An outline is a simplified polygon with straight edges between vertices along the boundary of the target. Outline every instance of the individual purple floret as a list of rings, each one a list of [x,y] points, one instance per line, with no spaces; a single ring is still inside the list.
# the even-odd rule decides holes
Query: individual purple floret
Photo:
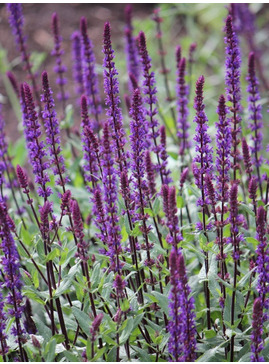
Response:
[[[82,17],[80,21],[81,39],[82,60],[83,80],[85,92],[87,96],[90,113],[93,115],[94,119],[93,131],[97,132],[101,129],[100,116],[102,111],[101,106],[101,100],[98,85],[98,80],[96,72],[95,57],[93,51],[93,46],[87,32],[87,23],[85,17]]]
[[[79,31],[76,31],[72,34],[71,39],[72,43],[73,61],[73,77],[76,84],[76,92],[79,97],[84,93],[83,76],[82,60],[81,47],[81,37]]]
[[[42,79],[43,93],[41,96],[41,100],[44,104],[44,107],[42,113],[46,135],[46,143],[47,143],[50,161],[50,166],[52,169],[54,175],[57,176],[55,183],[63,187],[70,181],[69,177],[63,175],[66,173],[66,169],[63,156],[61,152],[62,151],[61,147],[60,132],[59,123],[55,109],[55,105],[48,79],[48,75],[45,70],[42,74]]]
[[[269,307],[268,299],[265,300],[266,295],[269,291],[269,250],[267,246],[266,229],[265,220],[266,222],[266,212],[263,206],[260,206],[257,211],[257,218],[256,222],[257,226],[257,234],[256,238],[259,240],[259,244],[256,250],[257,258],[256,263],[257,267],[257,271],[259,275],[258,280],[257,290],[266,308]]]
[[[15,229],[15,225],[14,223],[8,214],[6,203],[0,203],[0,225],[1,249],[3,253],[1,260],[2,271],[4,276],[4,285],[8,290],[8,294],[6,297],[6,302],[9,306],[8,315],[15,318],[15,324],[11,330],[12,334],[18,339],[19,347],[20,347],[21,361],[24,361],[24,354],[22,348],[22,341],[24,333],[25,333],[20,321],[23,311],[23,297],[21,293],[22,284],[20,270],[20,260],[12,234]]]
[[[265,362],[264,357],[260,354],[264,347],[263,344],[262,333],[263,335],[263,305],[261,297],[259,297],[255,299],[253,306],[253,317],[252,324],[251,345],[251,362]]]
[[[236,172],[238,168],[238,163],[239,151],[237,148],[239,141],[238,137],[241,130],[241,118],[240,114],[241,110],[241,97],[240,76],[241,72],[240,70],[241,62],[240,51],[237,36],[233,28],[233,23],[232,18],[229,14],[226,20],[225,32],[226,32],[225,42],[227,46],[226,47],[226,77],[225,75],[226,88],[227,100],[231,103],[230,110],[232,114],[231,121],[233,125],[232,140],[233,149],[232,153],[233,159],[233,180],[236,180]]]
[[[262,143],[263,139],[262,132],[263,127],[262,116],[262,108],[259,102],[260,99],[259,88],[258,89],[259,84],[258,80],[256,76],[255,67],[255,55],[253,52],[249,54],[248,71],[247,79],[248,83],[247,92],[249,93],[248,100],[249,122],[249,126],[252,132],[251,138],[253,142],[253,144],[250,148],[251,151],[253,164],[256,168],[260,189],[261,197],[262,195],[260,168],[263,162],[263,158],[260,154],[263,148]]]
[[[47,171],[46,171],[49,167],[49,162],[44,162],[43,158],[48,155],[45,149],[45,142],[40,140],[41,132],[41,128],[35,108],[32,94],[29,85],[25,83],[23,87],[25,108],[24,119],[24,131],[26,139],[26,143],[28,151],[30,164],[32,165],[34,176],[35,174],[35,182],[41,186],[38,189],[38,194],[46,200],[52,193],[52,189],[46,185],[50,180]]]
[[[170,334],[170,339],[168,343],[168,350],[172,358],[172,361],[179,362],[177,361],[192,362],[196,360],[196,333],[194,308],[194,301],[193,297],[190,297],[191,292],[188,283],[185,266],[184,259],[181,251],[173,247],[171,251],[169,259],[170,265],[170,274],[171,290],[169,296],[169,308],[170,320],[168,325],[168,329]]]
[[[103,46],[104,60],[103,64],[104,70],[104,89],[106,96],[105,102],[107,106],[107,112],[108,122],[112,132],[112,137],[114,146],[113,150],[115,151],[116,160],[119,166],[119,170],[117,171],[119,175],[127,166],[126,156],[125,154],[124,147],[126,143],[125,132],[123,127],[122,114],[120,106],[119,87],[119,82],[117,77],[118,73],[115,67],[114,58],[114,50],[112,49],[111,38],[111,34],[110,23],[106,22],[104,28],[104,42]]]
[[[107,240],[108,250],[107,254],[110,259],[110,269],[114,271],[119,272],[123,265],[120,260],[119,256],[122,252],[121,239],[121,235],[120,233],[121,229],[118,223],[119,217],[117,213],[118,212],[117,203],[118,198],[117,175],[116,171],[114,167],[114,161],[111,142],[109,135],[109,128],[106,122],[103,129],[103,140],[101,148],[102,161],[101,161],[103,169],[103,185],[104,191],[105,211],[107,223]]]
[[[66,66],[62,63],[62,57],[64,53],[64,51],[62,48],[62,38],[59,31],[59,19],[57,13],[53,13],[52,16],[52,29],[54,37],[54,49],[52,50],[51,55],[55,56],[56,60],[56,66],[54,67],[54,71],[57,75],[57,77],[56,81],[60,88],[60,91],[57,96],[59,101],[63,102],[64,111],[65,113],[65,108],[66,102],[69,98],[69,94],[65,91],[64,86],[67,82],[67,80],[64,76],[64,74],[67,70]]]
[[[178,122],[177,121],[178,128],[177,135],[179,139],[180,144],[179,153],[182,157],[186,153],[186,149],[188,149],[190,145],[188,139],[189,135],[188,130],[190,126],[188,122],[188,113],[189,115],[188,106],[188,98],[189,88],[186,84],[185,77],[186,59],[183,57],[177,65],[178,72],[177,73],[178,78],[177,79],[177,100]]]
[[[228,194],[230,176],[231,160],[231,151],[232,137],[231,132],[230,121],[227,117],[227,110],[225,102],[225,97],[222,95],[220,95],[217,111],[219,118],[218,122],[216,124],[217,131],[216,136],[216,143],[217,147],[216,152],[216,166],[217,174],[216,179],[217,183],[216,185],[217,199],[221,201],[223,204],[227,202],[229,197]]]
[[[137,81],[139,80],[139,61],[138,52],[135,39],[133,35],[132,16],[132,6],[128,4],[125,8],[125,32],[126,44],[127,64],[127,68],[129,76],[130,74],[134,76]]]
[[[211,146],[211,139],[207,132],[208,128],[208,120],[204,110],[205,106],[203,102],[203,98],[204,76],[200,76],[196,84],[196,95],[195,100],[194,107],[196,111],[196,115],[193,121],[197,124],[196,129],[196,133],[194,139],[196,143],[195,149],[196,153],[194,160],[193,170],[196,184],[201,191],[202,197],[198,199],[197,204],[198,206],[202,206],[203,210],[205,208],[206,202],[207,191],[205,187],[204,180],[205,174],[211,176],[213,168],[213,155],[212,157],[213,150]]]

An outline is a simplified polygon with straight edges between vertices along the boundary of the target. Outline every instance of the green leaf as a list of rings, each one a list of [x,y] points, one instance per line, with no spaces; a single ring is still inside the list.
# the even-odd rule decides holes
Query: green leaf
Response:
[[[138,353],[138,355],[142,362],[152,362],[151,357],[147,354],[146,350],[142,349],[137,346],[132,346],[132,349]]]
[[[177,207],[179,208],[183,208],[184,206],[184,200],[182,196],[177,196]]]
[[[54,338],[52,338],[47,344],[45,348],[44,354],[46,361],[46,362],[50,362],[54,361],[54,360],[56,353],[55,354],[56,346],[56,339]]]
[[[72,309],[72,311],[79,324],[81,328],[86,334],[87,335],[89,335],[91,325],[91,321],[88,315],[84,312],[83,312],[77,308],[73,306]],[[74,328],[75,330],[75,327]]]
[[[160,198],[158,197],[156,197],[154,201],[153,206],[152,205],[153,212],[155,216],[159,214],[160,210],[160,204],[161,206]]]
[[[253,210],[248,206],[242,203],[240,204],[239,205],[239,212],[244,212],[254,217],[255,217],[255,214]]]
[[[93,287],[98,285],[100,281],[101,277],[101,272],[100,263],[95,263],[94,266],[91,277],[91,282]]]
[[[211,349],[206,350],[204,354],[197,359],[198,362],[208,362],[217,361],[215,355],[216,357],[217,352],[225,343],[224,341],[223,343],[216,347]]]
[[[209,330],[204,330],[204,332],[206,339],[210,339],[216,336],[218,334],[214,331],[216,330],[211,329]]]
[[[64,353],[63,353],[66,358],[69,362],[79,362],[81,361],[78,356],[79,355],[74,354],[69,351],[64,351]]]
[[[124,344],[128,339],[130,337],[133,327],[133,320],[129,319],[125,320],[127,321],[126,327],[124,329],[119,339],[120,345]]]
[[[154,297],[158,299],[158,303],[161,308],[165,313],[167,316],[168,314],[168,297],[163,294],[159,293],[161,292],[154,291],[152,292],[151,292]]]
[[[120,303],[121,310],[124,312],[128,310],[130,306],[130,305],[129,301],[125,298],[123,301],[123,302]]]
[[[58,256],[60,256],[60,250],[56,248],[55,248],[46,256],[45,261],[46,263],[53,260]]]
[[[49,341],[52,335],[51,333],[51,329],[50,329],[44,324],[42,320],[35,316],[33,316],[33,319],[36,325],[39,335],[41,335],[44,339],[44,341],[45,343]]]
[[[34,269],[36,270],[33,270],[31,276],[32,274],[32,278],[33,282],[35,288],[37,289],[39,286],[38,270]]]

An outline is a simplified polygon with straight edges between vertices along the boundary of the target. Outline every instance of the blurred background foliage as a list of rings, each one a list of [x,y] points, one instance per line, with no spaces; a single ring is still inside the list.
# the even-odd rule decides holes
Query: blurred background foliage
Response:
[[[170,104],[166,101],[166,97],[163,79],[161,72],[156,33],[156,25],[152,18],[154,8],[161,7],[160,15],[163,19],[161,27],[166,56],[167,68],[171,69],[168,75],[170,88],[174,97],[176,85],[176,72],[175,49],[176,45],[181,45],[183,56],[188,57],[189,44],[196,42],[197,46],[192,78],[192,92],[190,98],[190,114],[189,118],[194,132],[194,126],[192,122],[194,114],[193,104],[195,81],[202,73],[205,77],[205,96],[206,110],[211,128],[210,132],[214,137],[214,124],[217,118],[215,111],[220,94],[225,92],[225,45],[223,39],[224,20],[228,12],[229,4],[133,4],[133,21],[135,34],[142,30],[146,33],[148,48],[157,80],[159,105],[169,127],[173,130],[173,123],[169,113],[169,107],[177,105],[175,100]],[[53,47],[53,38],[51,32],[51,14],[55,11],[59,14],[63,45],[65,50],[64,61],[68,68],[68,87],[71,94],[70,103],[74,106],[73,123],[77,128],[80,124],[80,111],[77,103],[72,76],[72,64],[70,36],[79,26],[79,20],[82,15],[88,19],[89,34],[94,44],[100,78],[100,88],[102,92],[102,43],[103,25],[105,21],[110,20],[112,28],[112,39],[116,54],[115,62],[118,69],[122,95],[128,92],[126,65],[126,59],[124,55],[125,42],[124,35],[124,4],[24,4],[25,26],[25,33],[28,39],[28,48],[31,53],[35,71],[40,75],[43,69],[47,70],[52,80],[52,88],[56,91],[55,76],[53,72],[54,58],[49,55]],[[0,13],[0,69],[2,82],[0,86],[1,100],[4,104],[4,112],[7,125],[7,135],[13,141],[19,137],[18,129],[18,121],[20,117],[19,104],[5,75],[6,71],[11,69],[17,77],[19,82],[24,82],[26,79],[18,53],[15,48],[13,36],[9,28],[6,10],[1,4]],[[268,33],[269,5],[254,3],[249,5],[251,11],[254,15],[256,30],[254,36],[255,45],[260,52],[261,60],[266,78],[269,79],[269,56]],[[243,121],[244,133],[248,133],[246,127],[248,115],[246,104],[246,77],[249,46],[245,36],[240,35],[240,41],[242,56],[242,103],[244,108]],[[261,84],[262,104],[268,104],[268,94]],[[128,125],[128,119],[124,102],[122,97],[126,125]],[[169,142],[168,147],[171,152],[178,149]],[[269,143],[269,136],[265,136],[265,143]],[[263,109],[264,116],[267,109],[266,105]]]

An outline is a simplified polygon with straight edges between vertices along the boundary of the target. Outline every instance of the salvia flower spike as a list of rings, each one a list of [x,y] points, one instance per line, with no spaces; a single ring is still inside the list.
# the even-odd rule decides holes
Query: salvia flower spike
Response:
[[[62,154],[59,123],[55,109],[55,105],[51,89],[49,84],[48,75],[45,70],[42,74],[42,79],[43,93],[40,100],[44,103],[44,107],[42,113],[46,134],[46,142],[48,146],[48,150],[50,159],[50,165],[55,176],[57,176],[56,183],[61,186],[65,189],[65,184],[69,182],[70,180],[68,176],[65,176],[66,172],[66,169],[63,155]]]
[[[138,50],[137,51],[136,41],[133,34],[132,15],[132,7],[131,5],[127,5],[124,10],[125,14],[125,24],[126,22],[124,33],[125,31],[126,44],[127,66],[128,74],[133,76],[136,80],[139,80],[139,76],[140,72]],[[132,81],[131,84],[132,86]]]
[[[108,122],[110,127],[112,131],[112,136],[114,145],[114,149],[116,154],[116,159],[119,166],[119,175],[127,166],[127,161],[124,149],[125,143],[126,145],[125,132],[123,126],[122,116],[122,112],[120,107],[119,86],[118,76],[118,72],[115,66],[114,57],[114,50],[112,49],[111,36],[111,29],[110,24],[108,21],[104,26],[103,50],[104,56],[104,60],[103,64],[104,70],[104,89],[106,97],[105,101],[107,108],[107,112]]]
[[[25,97],[25,110],[24,131],[26,138],[26,142],[28,150],[29,158],[30,162],[32,166],[35,177],[35,182],[39,185],[38,190],[38,194],[46,200],[52,193],[52,189],[46,185],[50,180],[47,171],[49,167],[49,162],[43,160],[47,154],[44,141],[40,141],[41,132],[41,128],[35,108],[32,94],[29,85],[25,82],[23,89]]]
[[[83,85],[87,96],[90,113],[93,117],[94,122],[93,129],[94,132],[99,132],[102,126],[101,125],[100,115],[102,111],[101,104],[101,100],[99,91],[98,80],[96,70],[96,65],[95,56],[93,50],[93,45],[91,40],[88,35],[86,18],[82,17],[80,21],[81,40],[82,62]]]
[[[240,87],[241,63],[240,50],[239,48],[238,39],[233,27],[233,22],[232,18],[229,14],[226,20],[225,32],[226,32],[225,42],[227,46],[226,47],[226,74],[225,78],[227,99],[230,104],[231,104],[230,109],[232,115],[231,118],[231,122],[233,125],[232,139],[233,173],[233,180],[236,180],[237,171],[238,167],[238,161],[239,155],[238,144],[240,143],[239,136],[241,132],[241,85]]]
[[[55,57],[56,61],[56,66],[54,67],[54,71],[57,75],[56,83],[59,85],[60,91],[57,96],[58,100],[62,101],[64,116],[65,114],[65,110],[66,102],[69,98],[69,95],[65,89],[65,84],[66,86],[67,81],[66,77],[64,75],[67,71],[67,67],[63,64],[62,57],[64,55],[64,51],[62,48],[62,36],[60,35],[59,24],[59,18],[57,13],[53,13],[52,16],[52,28],[54,39],[54,48],[51,53]]]
[[[255,55],[252,51],[249,55],[248,66],[248,74],[246,78],[248,82],[247,91],[249,93],[248,100],[249,122],[249,126],[252,132],[251,138],[253,142],[253,146],[250,147],[251,152],[252,156],[252,160],[253,164],[256,168],[257,176],[258,178],[260,193],[262,197],[262,185],[260,168],[263,162],[263,158],[260,154],[263,148],[262,143],[263,139],[262,132],[263,125],[262,118],[262,107],[260,103],[259,83],[256,75],[255,66]]]

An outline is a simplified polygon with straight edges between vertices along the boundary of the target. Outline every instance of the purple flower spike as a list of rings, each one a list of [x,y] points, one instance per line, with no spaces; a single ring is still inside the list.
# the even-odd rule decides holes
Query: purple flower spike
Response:
[[[6,74],[12,86],[14,91],[16,94],[19,100],[20,94],[18,84],[14,74],[10,71],[9,70]]]
[[[25,83],[23,87],[24,99],[25,106],[24,121],[25,134],[29,157],[30,162],[33,168],[33,172],[35,176],[35,182],[41,186],[38,189],[38,194],[46,200],[52,193],[52,188],[45,186],[50,180],[47,172],[46,171],[49,167],[49,163],[42,160],[48,154],[45,150],[45,143],[42,141],[40,141],[41,132],[41,128],[35,108],[32,94],[29,85]]]
[[[97,334],[103,318],[104,317],[103,313],[99,313],[95,318],[93,322],[90,330],[91,336],[91,340],[93,343],[96,339]]]
[[[72,215],[74,226],[74,231],[76,236],[78,240],[77,248],[78,250],[77,255],[81,260],[86,261],[89,259],[88,252],[89,244],[84,240],[83,225],[80,209],[78,204],[76,200],[75,199],[72,203]]]
[[[20,186],[25,194],[29,193],[30,192],[29,190],[28,179],[26,174],[24,170],[18,165],[17,166],[16,171],[18,179]]]
[[[126,22],[125,31],[126,45],[127,63],[127,67],[128,73],[133,75],[137,81],[138,79],[139,81],[139,64],[138,53],[135,39],[133,35],[132,16],[132,6],[128,4],[125,8],[125,24]],[[133,87],[133,89],[137,88],[138,87]]]
[[[147,133],[145,127],[145,120],[143,111],[142,100],[141,95],[139,89],[136,89],[133,94],[132,103],[130,114],[132,119],[130,125],[130,131],[131,133],[130,138],[132,153],[131,151],[132,163],[132,168],[134,179],[134,199],[137,207],[141,208],[147,206],[147,201],[146,196],[148,192],[148,187],[146,182],[144,178],[145,176],[145,159],[146,141]]]
[[[230,192],[230,215],[229,219],[231,226],[231,238],[227,241],[231,242],[234,248],[233,253],[233,258],[235,261],[239,260],[240,256],[240,243],[244,240],[243,235],[239,233],[239,226],[242,225],[242,221],[241,217],[238,213],[238,188],[237,183],[234,182],[231,187]]]
[[[163,177],[163,183],[168,185],[168,184],[172,182],[172,178],[170,176],[171,172],[168,168],[167,170],[168,161],[168,157],[166,149],[166,130],[164,125],[162,125],[159,130],[160,132],[160,158],[161,162],[160,166],[160,170]]]
[[[20,270],[20,260],[12,234],[12,231],[16,228],[14,223],[8,214],[7,207],[4,203],[0,203],[0,225],[1,249],[3,253],[1,257],[1,264],[4,277],[4,285],[9,291],[6,297],[6,303],[11,306],[8,311],[8,315],[15,318],[15,325],[13,326],[11,331],[14,336],[18,338],[20,344],[21,346],[21,341],[25,332],[22,327],[20,321],[23,311],[23,297],[21,293],[22,284]],[[23,356],[20,360],[24,361]]]
[[[162,184],[165,184],[165,176],[163,176],[162,170],[161,166],[160,153],[163,148],[162,146],[158,145],[158,138],[160,134],[159,125],[157,118],[158,111],[156,106],[157,102],[157,90],[155,84],[156,84],[154,72],[151,72],[151,59],[148,53],[145,34],[141,31],[139,34],[138,43],[139,41],[139,52],[141,59],[143,70],[143,75],[144,79],[143,84],[143,92],[145,96],[145,102],[148,106],[146,113],[148,117],[148,130],[151,129],[151,132],[148,131],[150,140],[152,141],[152,151],[156,154],[157,158],[158,164],[155,168],[160,174],[162,182]]]
[[[216,186],[217,198],[223,203],[228,202],[229,197],[228,194],[230,176],[231,160],[231,149],[232,139],[230,123],[230,119],[227,118],[227,110],[225,102],[225,98],[222,94],[219,99],[218,107],[217,112],[219,116],[219,120],[216,124],[217,129],[216,140],[217,147],[216,154],[216,164],[217,176],[216,178],[217,182]]]
[[[249,126],[252,132],[251,139],[254,145],[250,147],[250,149],[252,156],[252,160],[253,164],[256,168],[259,185],[261,197],[262,195],[262,185],[260,172],[260,168],[263,162],[263,158],[260,154],[263,148],[262,141],[263,141],[262,128],[263,130],[262,113],[262,107],[260,103],[259,84],[258,80],[256,76],[255,67],[255,55],[253,52],[249,54],[248,70],[248,74],[247,79],[248,83],[247,92],[249,93],[248,100],[249,122]]]
[[[200,76],[196,84],[196,94],[194,107],[196,111],[196,115],[194,121],[197,125],[196,130],[196,134],[194,140],[196,143],[195,149],[196,151],[196,155],[194,159],[193,171],[194,171],[195,182],[197,186],[202,192],[202,198],[198,200],[197,204],[202,206],[203,208],[206,201],[207,190],[204,184],[204,178],[206,173],[211,176],[213,168],[213,157],[212,155],[213,151],[211,145],[211,139],[207,132],[208,128],[208,120],[204,110],[205,106],[203,102],[203,97],[204,77]]]
[[[22,4],[11,3],[7,4],[7,8],[10,14],[9,20],[12,31],[14,36],[18,51],[20,52],[22,60],[25,65],[25,69],[27,72],[32,84],[35,96],[39,103],[39,98],[38,89],[36,83],[35,76],[32,71],[32,65],[30,62],[30,55],[27,49],[26,38],[23,32],[24,20],[22,6]]]
[[[258,280],[257,290],[259,293],[260,297],[262,297],[264,303],[264,297],[269,291],[269,284],[268,286],[269,278],[269,250],[267,246],[266,229],[265,223],[266,219],[266,212],[263,206],[260,206],[257,211],[257,239],[259,240],[259,244],[256,250],[257,258],[256,263],[257,267],[257,271],[259,275]],[[268,308],[269,304],[268,305],[268,298],[265,303],[266,303],[266,308]]]
[[[83,145],[83,152],[84,150],[83,158],[84,162],[83,167],[85,174],[85,178],[88,182],[92,182],[93,187],[95,187],[99,177],[98,172],[98,168],[96,158],[96,152],[98,155],[98,143],[95,137],[90,125],[92,124],[89,119],[88,112],[87,96],[81,96],[81,106],[82,128],[82,135],[81,137]]]
[[[166,185],[162,185],[162,191],[161,191],[163,199],[163,209],[165,213],[167,221],[167,226],[169,229],[169,233],[167,237],[166,238],[167,242],[171,244],[172,244],[176,249],[178,244],[182,241],[182,235],[180,234],[178,217],[177,215],[176,192],[176,190],[174,186],[170,187]]]
[[[50,165],[52,166],[52,170],[55,176],[58,176],[56,180],[56,184],[64,187],[70,180],[67,176],[63,176],[66,172],[65,164],[63,155],[61,154],[62,148],[61,150],[60,132],[59,123],[55,109],[55,105],[48,79],[48,75],[45,70],[42,74],[43,93],[40,100],[44,103],[44,109],[42,112],[46,134],[46,141],[48,148],[50,159]]]
[[[41,230],[42,233],[44,238],[47,237],[50,229],[49,226],[49,216],[51,212],[52,214],[52,203],[48,201],[46,201],[42,207],[40,209]]]
[[[72,43],[73,59],[73,77],[76,84],[76,92],[79,96],[84,93],[83,76],[82,62],[81,47],[81,39],[80,34],[77,30],[72,34],[71,39]]]
[[[145,156],[145,163],[148,183],[149,191],[152,198],[156,193],[155,173],[154,170],[153,165],[151,160],[150,151],[147,150]]]
[[[249,147],[245,138],[243,138],[242,141],[242,146],[243,160],[246,172],[249,176],[251,175],[252,171],[253,170],[252,165],[249,149]]]
[[[96,64],[95,57],[93,51],[93,46],[87,32],[87,23],[85,17],[81,17],[80,23],[82,52],[82,54],[83,79],[85,92],[87,96],[90,113],[93,115],[95,122],[93,126],[93,131],[97,132],[101,129],[100,119],[100,115],[102,111],[101,106],[101,100],[98,85],[98,80],[97,75],[95,69],[96,67],[95,62]]]
[[[239,144],[238,135],[241,130],[240,123],[241,125],[241,116],[240,118],[241,106],[240,102],[241,100],[240,75],[241,74],[240,69],[241,64],[240,51],[237,37],[234,31],[232,17],[229,15],[226,20],[225,33],[226,31],[225,43],[227,44],[226,49],[226,78],[225,76],[227,99],[231,103],[230,110],[232,114],[231,121],[233,125],[232,141],[233,145],[233,171],[234,169],[233,179],[236,180],[236,171],[238,168],[238,163],[239,151],[237,150],[238,142]]]
[[[251,342],[252,340],[251,349],[252,354],[251,357],[251,362],[263,362],[264,358],[260,354],[264,347],[263,344],[262,333],[263,335],[263,306],[262,299],[259,297],[255,299],[253,306],[253,314],[252,329]]]
[[[189,297],[191,292],[188,282],[183,255],[181,251],[173,247],[171,251],[169,259],[170,265],[170,274],[171,290],[169,296],[170,322],[169,320],[168,328],[170,335],[170,339],[168,345],[168,351],[172,357],[172,361],[194,362],[196,358],[196,333],[194,308],[194,301],[193,297]]]
[[[188,130],[191,125],[187,122],[189,113],[188,108],[188,99],[189,87],[186,85],[185,78],[186,59],[182,58],[177,65],[178,70],[177,87],[177,92],[178,108],[177,106],[178,114],[178,130],[177,135],[179,139],[180,143],[180,147],[179,152],[180,155],[184,155],[187,149],[189,148],[190,144],[188,140],[189,135]]]
[[[52,18],[52,29],[54,37],[54,48],[51,53],[51,55],[55,56],[56,60],[56,66],[54,67],[54,71],[58,76],[56,80],[56,81],[60,88],[60,91],[57,96],[58,96],[58,100],[63,101],[63,105],[65,105],[65,101],[69,99],[69,95],[65,92],[64,87],[64,86],[67,82],[67,80],[64,76],[64,74],[67,70],[66,66],[62,64],[62,57],[64,53],[64,51],[62,48],[62,38],[59,31],[59,19],[57,13],[53,13]]]
[[[103,142],[101,148],[103,175],[104,196],[105,206],[105,212],[107,219],[107,239],[108,250],[107,254],[110,259],[110,268],[111,270],[119,272],[123,265],[118,256],[122,253],[120,227],[118,223],[119,218],[117,212],[118,212],[117,205],[117,199],[118,194],[117,183],[117,176],[116,172],[114,168],[114,161],[112,151],[112,147],[111,142],[109,136],[109,128],[106,122],[103,129]]]
[[[104,60],[103,64],[104,70],[104,89],[106,96],[105,102],[107,106],[107,110],[108,122],[110,127],[112,131],[112,135],[115,153],[116,153],[116,159],[119,166],[119,175],[127,166],[126,156],[124,151],[124,147],[126,142],[125,137],[125,132],[123,126],[122,118],[122,114],[120,106],[119,89],[119,82],[117,77],[118,73],[115,67],[114,58],[114,50],[112,49],[111,36],[111,32],[110,23],[106,22],[104,28],[104,42],[103,46]]]

